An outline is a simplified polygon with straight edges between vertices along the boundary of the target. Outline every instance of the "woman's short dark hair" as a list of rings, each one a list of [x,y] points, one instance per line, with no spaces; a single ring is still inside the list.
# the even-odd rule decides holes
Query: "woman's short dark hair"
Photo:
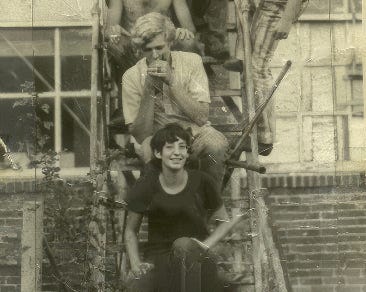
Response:
[[[164,128],[158,130],[154,135],[150,143],[151,148],[154,153],[154,151],[161,152],[163,148],[166,143],[172,143],[176,142],[179,138],[186,142],[188,148],[190,147],[191,143],[191,136],[188,131],[183,128],[183,127],[176,123],[170,123],[163,127]]]

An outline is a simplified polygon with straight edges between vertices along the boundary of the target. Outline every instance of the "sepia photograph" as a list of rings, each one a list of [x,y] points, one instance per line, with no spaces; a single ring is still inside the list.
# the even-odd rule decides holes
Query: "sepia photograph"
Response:
[[[366,58],[366,1],[359,0],[0,0],[0,180],[0,292],[326,292],[366,292],[366,87],[362,80]]]

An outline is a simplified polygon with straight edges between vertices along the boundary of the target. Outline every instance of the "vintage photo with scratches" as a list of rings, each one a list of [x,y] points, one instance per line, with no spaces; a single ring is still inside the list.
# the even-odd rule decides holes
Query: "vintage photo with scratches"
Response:
[[[366,136],[364,71],[366,24],[361,0],[0,0],[0,191],[0,292],[93,292],[366,292]]]

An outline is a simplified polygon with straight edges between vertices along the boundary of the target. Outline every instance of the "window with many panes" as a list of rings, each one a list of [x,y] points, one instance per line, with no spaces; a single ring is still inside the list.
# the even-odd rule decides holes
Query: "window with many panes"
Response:
[[[89,139],[88,132],[90,120],[90,101],[91,27],[80,27],[78,28],[0,28],[0,136],[7,144],[11,151],[29,159],[36,149],[46,151],[50,149],[62,153],[60,162],[65,167],[80,167],[89,165]]]

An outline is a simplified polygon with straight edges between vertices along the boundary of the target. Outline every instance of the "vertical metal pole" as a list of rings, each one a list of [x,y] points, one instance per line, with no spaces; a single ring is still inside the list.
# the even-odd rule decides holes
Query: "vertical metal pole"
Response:
[[[240,28],[238,33],[242,33],[244,42],[244,70],[243,74],[245,90],[245,95],[247,100],[249,119],[253,119],[255,112],[255,104],[254,87],[252,67],[252,54],[250,30],[249,15],[250,4],[248,0],[235,0],[240,23],[238,28]],[[262,292],[263,287],[262,282],[261,256],[262,256],[260,247],[262,243],[261,240],[256,211],[251,217],[251,227],[253,236],[252,241],[252,255],[254,268],[255,290],[257,292]],[[247,176],[250,204],[250,208],[255,208],[255,192],[261,188],[261,184],[258,173],[247,170]],[[254,124],[251,135],[251,143],[252,153],[246,153],[247,163],[258,164],[257,126]]]

